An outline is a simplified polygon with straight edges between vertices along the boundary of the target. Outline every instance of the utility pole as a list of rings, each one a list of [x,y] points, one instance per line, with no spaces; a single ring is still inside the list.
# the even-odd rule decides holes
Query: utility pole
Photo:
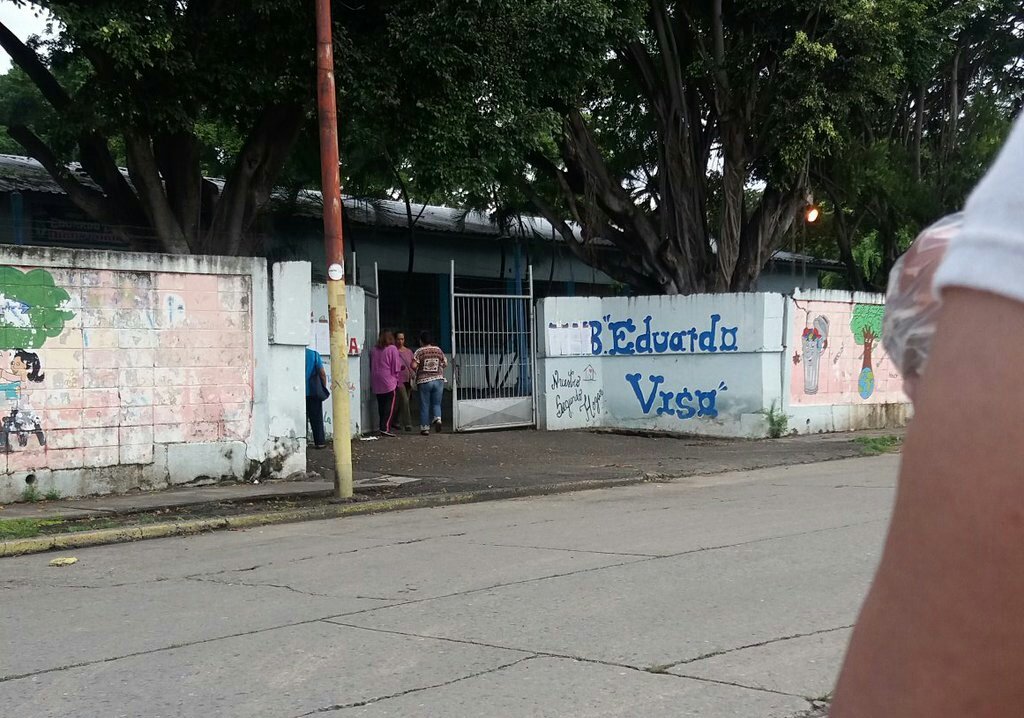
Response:
[[[325,248],[328,267],[327,288],[329,314],[330,360],[332,382],[331,395],[333,414],[333,445],[335,461],[335,495],[339,498],[350,498],[353,494],[353,482],[350,427],[350,399],[348,385],[348,358],[345,344],[347,315],[345,288],[344,251],[335,83],[330,0],[316,0],[317,55],[317,84]]]

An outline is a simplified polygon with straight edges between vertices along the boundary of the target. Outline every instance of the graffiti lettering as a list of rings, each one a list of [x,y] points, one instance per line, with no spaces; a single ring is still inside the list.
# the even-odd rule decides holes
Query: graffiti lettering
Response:
[[[565,389],[579,389],[582,378],[575,375],[575,370],[569,370],[568,375],[563,379],[557,370],[553,372],[551,387],[552,390]]]
[[[613,320],[611,315],[606,315],[600,320],[588,321],[591,331],[591,353],[595,355],[631,355],[642,354],[739,352],[738,327],[721,325],[721,315],[712,313],[709,317],[710,326],[702,330],[695,327],[673,331],[657,330],[652,326],[653,320],[651,314],[644,317],[639,330],[633,319]],[[611,335],[609,348],[607,334]]]
[[[729,389],[724,382],[720,383],[717,389],[708,391],[696,390],[692,393],[686,386],[680,391],[662,391],[661,387],[665,380],[663,375],[649,375],[650,388],[646,392],[641,387],[643,376],[638,373],[625,375],[626,380],[632,388],[643,413],[648,414],[653,412],[658,416],[674,416],[682,420],[698,417],[714,418],[718,416],[717,399],[719,393]],[[696,406],[694,406],[694,393],[696,397]]]
[[[563,398],[560,394],[555,394],[555,413],[558,418],[574,418],[577,414],[589,421],[597,419],[600,414],[604,391],[600,390],[594,394],[585,393],[582,389],[577,389],[573,394]]]
[[[556,411],[556,415],[559,419],[566,415],[571,419],[573,416],[573,405],[578,399],[576,395],[571,396],[563,400],[560,395],[555,395]]]

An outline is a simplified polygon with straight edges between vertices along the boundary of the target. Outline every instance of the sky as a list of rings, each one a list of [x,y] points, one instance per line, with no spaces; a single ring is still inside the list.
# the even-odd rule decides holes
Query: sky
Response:
[[[9,0],[0,0],[0,21],[10,29],[15,35],[24,40],[33,34],[43,34],[45,30],[45,16],[36,17],[37,10],[31,6],[18,7]],[[6,73],[10,69],[11,63],[9,55],[4,51],[0,49],[0,74]]]

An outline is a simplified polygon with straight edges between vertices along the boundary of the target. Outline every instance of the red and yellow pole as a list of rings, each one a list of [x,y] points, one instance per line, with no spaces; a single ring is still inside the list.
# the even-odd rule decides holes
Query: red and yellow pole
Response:
[[[325,245],[328,268],[327,292],[328,296],[330,343],[330,361],[332,382],[331,395],[333,414],[333,443],[335,462],[335,493],[338,498],[350,498],[353,494],[353,481],[350,428],[350,403],[346,341],[347,308],[346,304],[341,190],[330,0],[316,0],[317,58],[317,85]]]

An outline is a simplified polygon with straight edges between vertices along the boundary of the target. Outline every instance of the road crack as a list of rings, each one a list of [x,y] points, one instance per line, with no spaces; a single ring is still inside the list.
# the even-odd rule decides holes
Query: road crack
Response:
[[[732,686],[749,690],[808,700],[805,696],[756,686],[671,673],[664,671],[653,671],[648,668],[631,664],[551,651],[520,648],[478,641],[387,629],[368,627],[345,623],[331,619],[324,619],[324,622],[344,627],[391,635],[441,641],[458,644],[509,651],[531,653],[530,658],[553,658],[629,670],[634,672],[677,679],[693,680]]]
[[[464,681],[495,673],[537,658],[534,654],[488,669],[479,671],[450,680],[430,685],[413,688],[387,695],[344,704],[338,704],[322,707],[299,715],[294,718],[305,718],[313,715],[364,706],[406,696],[411,694],[446,687]]]
[[[846,625],[769,639],[763,641],[726,649],[711,652],[670,664],[652,667],[651,672],[665,672],[682,665],[686,665],[740,651],[757,648],[801,638],[817,636],[853,628],[854,624]]]

